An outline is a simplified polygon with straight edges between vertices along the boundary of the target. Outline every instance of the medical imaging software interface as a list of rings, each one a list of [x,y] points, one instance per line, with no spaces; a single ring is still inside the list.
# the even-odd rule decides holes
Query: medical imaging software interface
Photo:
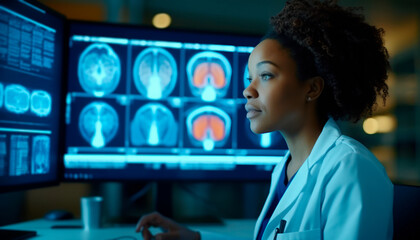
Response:
[[[164,32],[157,30],[107,25],[97,25],[75,21],[70,27],[68,92],[66,96],[66,131],[65,178],[73,180],[94,179],[168,179],[176,178],[187,179],[220,177],[225,178],[247,178],[256,171],[266,178],[287,147],[280,133],[271,133],[257,135],[251,132],[244,108],[246,101],[241,93],[247,85],[247,60],[255,42],[244,43],[238,36],[235,43],[220,44],[221,35],[215,43],[211,43],[214,36],[177,32]]]
[[[58,134],[60,117],[60,105],[62,77],[62,46],[64,21],[57,17],[50,15],[44,10],[29,4],[16,1],[7,1],[0,4],[0,155],[0,186],[12,187],[27,184],[34,184],[57,180],[58,144]]]

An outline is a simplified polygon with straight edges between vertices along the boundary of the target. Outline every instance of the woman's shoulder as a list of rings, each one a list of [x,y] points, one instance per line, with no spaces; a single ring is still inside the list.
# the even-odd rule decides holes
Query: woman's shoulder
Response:
[[[323,168],[335,172],[340,172],[340,174],[360,175],[361,172],[366,173],[372,177],[375,175],[382,177],[387,177],[386,172],[384,167],[372,152],[368,149],[360,142],[350,137],[343,135],[341,135],[330,149],[325,156],[323,163]]]

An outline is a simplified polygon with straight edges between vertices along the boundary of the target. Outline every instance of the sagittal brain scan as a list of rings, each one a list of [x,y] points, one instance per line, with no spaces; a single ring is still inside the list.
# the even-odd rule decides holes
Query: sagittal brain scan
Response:
[[[32,174],[45,174],[49,172],[50,167],[49,163],[50,147],[50,138],[47,136],[35,136],[34,138],[33,136],[32,151],[32,161],[31,159],[32,165],[31,170]]]
[[[217,147],[223,146],[228,138],[230,134],[231,124],[231,118],[226,112],[219,108],[212,106],[203,106],[191,111],[187,117],[186,122],[188,135],[190,140],[193,145],[197,147],[202,147],[206,151],[210,151]]]
[[[99,148],[103,147],[114,138],[118,130],[119,126],[119,119],[117,114],[115,110],[108,104],[104,102],[95,101],[87,105],[81,112],[79,118],[79,128],[80,132],[83,137],[92,147]]]
[[[231,65],[224,55],[216,52],[206,51],[205,52],[201,52],[195,55],[188,61],[187,68],[188,85],[193,95],[200,98],[204,101],[210,102],[225,96],[229,87],[231,81],[232,69]]]
[[[49,115],[51,111],[52,107],[52,101],[51,96],[48,92],[40,90],[37,90],[32,92],[31,97],[31,112],[40,117],[45,117]]]
[[[3,93],[4,89],[3,91],[3,85],[4,84],[0,83],[0,109],[3,105],[3,100],[4,98]]]
[[[162,48],[156,48],[147,48],[140,52],[135,61],[133,71],[133,77],[136,88],[143,95],[150,99],[159,99],[164,98],[170,95],[174,88],[176,83],[178,74],[176,61],[168,51]]]
[[[101,97],[111,93],[116,89],[120,81],[121,69],[120,59],[113,49],[108,44],[100,43],[94,43],[85,49],[81,55],[78,62],[78,76],[80,84],[85,91],[97,97]]]
[[[5,98],[5,106],[8,111],[18,114],[22,114],[28,111],[28,110],[30,106],[30,94],[28,90],[24,87],[20,85],[16,84],[11,84],[6,87],[4,92]]]
[[[131,124],[131,140],[132,144],[137,146],[141,145],[158,146],[174,146],[179,138],[177,134],[178,130],[177,124],[174,117],[172,113],[168,108],[161,104],[155,103],[150,103],[143,106],[138,109]]]

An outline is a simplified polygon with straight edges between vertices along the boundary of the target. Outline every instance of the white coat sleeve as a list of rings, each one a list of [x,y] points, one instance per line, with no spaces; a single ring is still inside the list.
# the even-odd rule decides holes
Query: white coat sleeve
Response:
[[[338,161],[334,168],[329,171],[329,177],[325,178],[325,190],[323,197],[321,211],[321,221],[324,240],[347,239],[351,240],[392,239],[392,226],[393,186],[386,174],[381,164],[371,155],[362,154],[355,152],[351,152],[341,156],[335,156],[344,160]]]

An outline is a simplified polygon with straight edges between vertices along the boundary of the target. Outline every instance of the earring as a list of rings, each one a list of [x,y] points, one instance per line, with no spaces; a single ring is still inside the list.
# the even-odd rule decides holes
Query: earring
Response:
[[[307,100],[308,102],[312,100],[311,97],[307,97]]]

